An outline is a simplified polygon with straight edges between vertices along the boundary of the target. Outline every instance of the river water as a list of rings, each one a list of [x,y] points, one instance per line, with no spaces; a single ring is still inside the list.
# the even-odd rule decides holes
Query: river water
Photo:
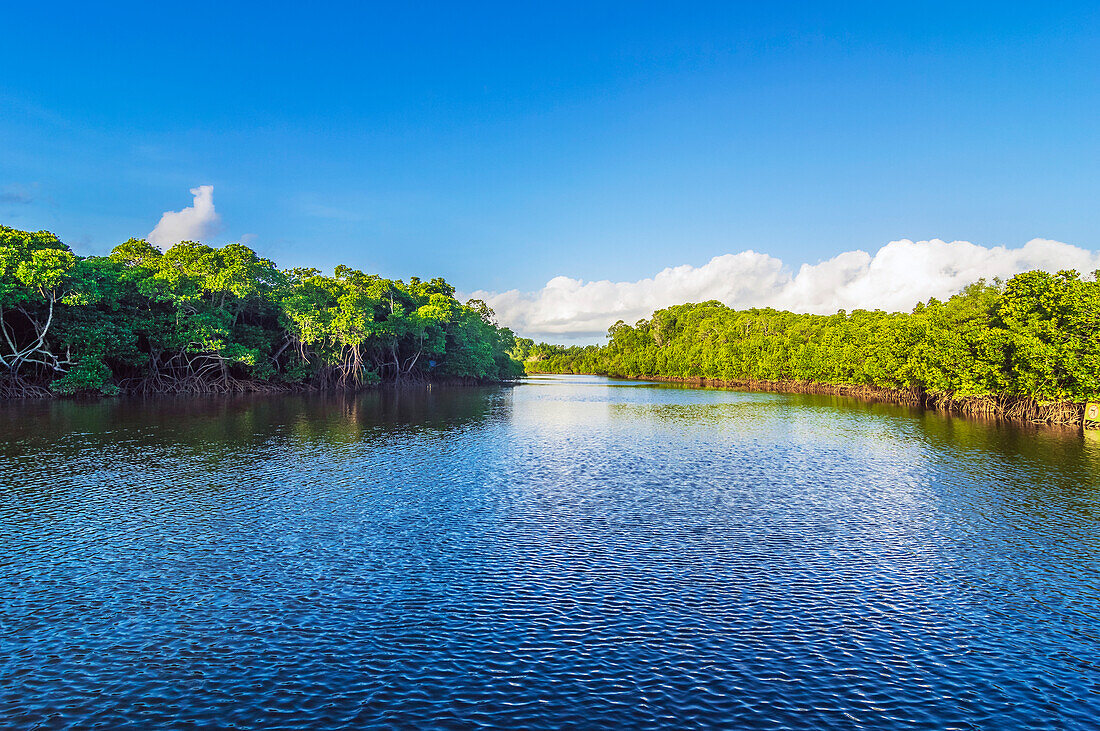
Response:
[[[1100,711],[1100,441],[1078,432],[974,421],[834,397],[740,392],[548,375],[513,388],[455,389],[360,395],[10,404],[0,408],[0,726],[16,728],[867,728],[1096,729]]]

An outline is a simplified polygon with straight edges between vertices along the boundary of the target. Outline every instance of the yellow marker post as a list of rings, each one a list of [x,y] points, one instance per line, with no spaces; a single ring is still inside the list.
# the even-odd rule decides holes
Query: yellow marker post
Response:
[[[1085,429],[1100,429],[1100,403],[1087,403],[1085,407],[1083,425]]]

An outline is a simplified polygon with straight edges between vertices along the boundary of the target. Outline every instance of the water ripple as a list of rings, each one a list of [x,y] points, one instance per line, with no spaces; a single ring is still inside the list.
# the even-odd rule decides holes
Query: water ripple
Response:
[[[14,728],[823,728],[1092,729],[1100,716],[1100,447],[1078,435],[962,420],[842,399],[618,384],[595,378],[553,378],[515,389],[464,389],[340,398],[302,397],[9,405],[0,410],[0,719]]]

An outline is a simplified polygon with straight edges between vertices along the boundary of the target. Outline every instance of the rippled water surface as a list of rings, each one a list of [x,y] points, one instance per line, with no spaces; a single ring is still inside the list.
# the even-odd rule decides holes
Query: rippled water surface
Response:
[[[583,377],[542,377],[515,388],[367,394],[356,398],[308,397],[5,405],[0,415],[0,725],[16,728],[838,728],[1098,728],[1100,700],[1100,441],[1078,432],[997,425],[833,398],[678,388]]]

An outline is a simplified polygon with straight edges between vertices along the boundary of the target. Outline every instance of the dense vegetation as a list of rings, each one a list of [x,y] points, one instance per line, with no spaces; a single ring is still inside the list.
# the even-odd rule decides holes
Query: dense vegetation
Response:
[[[1100,397],[1100,283],[1069,270],[1053,274],[1033,270],[1003,282],[977,282],[944,303],[933,299],[904,314],[861,310],[824,316],[763,309],[736,311],[716,301],[668,307],[631,326],[620,321],[610,328],[608,345],[565,348],[519,341],[529,371],[604,374],[613,376],[813,383],[890,389],[951,400],[984,399],[992,412],[1013,399],[1027,399],[1037,403],[1080,402]]]
[[[341,266],[329,277],[314,269],[281,270],[243,245],[231,244],[218,248],[185,241],[162,253],[143,240],[130,239],[106,257],[79,257],[52,234],[0,227],[0,395],[15,396],[83,393],[240,391],[306,387],[356,388],[381,381],[444,379],[508,380],[522,376],[522,365],[509,354],[515,343],[512,332],[494,325],[491,311],[483,302],[458,303],[454,288],[441,279],[394,281]]]

